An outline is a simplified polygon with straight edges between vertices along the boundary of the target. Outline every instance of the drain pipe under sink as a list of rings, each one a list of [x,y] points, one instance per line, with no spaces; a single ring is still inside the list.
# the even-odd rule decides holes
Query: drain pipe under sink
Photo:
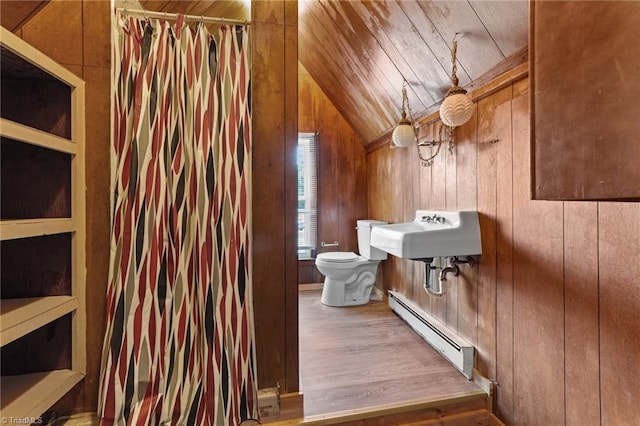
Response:
[[[424,276],[424,282],[423,286],[427,293],[433,296],[440,297],[444,294],[442,283],[447,280],[447,274],[451,273],[454,276],[458,276],[459,272],[458,264],[462,263],[473,267],[475,263],[473,256],[466,256],[464,260],[461,259],[456,256],[446,258],[448,265],[443,267],[443,257],[435,258],[415,259],[423,262],[425,267]]]

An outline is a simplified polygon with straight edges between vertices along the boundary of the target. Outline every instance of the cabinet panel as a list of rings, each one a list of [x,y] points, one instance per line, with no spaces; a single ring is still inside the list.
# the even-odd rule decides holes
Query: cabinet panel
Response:
[[[637,21],[640,16],[640,2],[629,1],[613,2],[558,2],[534,1],[531,7],[530,67],[533,168],[533,198],[567,200],[640,200],[640,119],[640,103],[636,100],[640,89],[640,81],[637,77],[640,66],[640,26]]]

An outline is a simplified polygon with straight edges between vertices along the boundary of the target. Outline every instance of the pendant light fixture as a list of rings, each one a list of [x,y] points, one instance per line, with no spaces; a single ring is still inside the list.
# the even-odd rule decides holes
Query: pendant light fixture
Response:
[[[456,58],[457,48],[456,34],[454,37],[451,54],[452,62],[452,77],[451,75],[452,86],[445,95],[445,98],[439,110],[442,122],[447,126],[453,128],[463,125],[470,119],[473,113],[473,103],[466,90],[458,86],[459,81],[456,74],[457,70]]]
[[[402,117],[392,133],[393,144],[397,147],[406,147],[412,144],[416,145],[422,166],[427,167],[433,165],[435,157],[439,154],[443,136],[447,138],[450,152],[454,151],[454,129],[466,123],[471,117],[473,113],[473,103],[466,90],[458,86],[457,67],[456,61],[457,47],[456,34],[453,40],[451,53],[452,63],[452,70],[451,81],[452,85],[445,95],[444,100],[440,107],[439,112],[442,124],[438,133],[438,140],[418,140],[416,128],[413,121],[406,88],[407,84],[405,79],[402,89]],[[422,148],[429,148],[427,155],[423,154]]]
[[[406,79],[403,83],[402,92],[402,109],[401,111],[402,117],[392,134],[392,139],[395,146],[400,147],[406,147],[416,142],[417,139],[408,99],[406,85]],[[407,118],[407,111],[409,115]]]

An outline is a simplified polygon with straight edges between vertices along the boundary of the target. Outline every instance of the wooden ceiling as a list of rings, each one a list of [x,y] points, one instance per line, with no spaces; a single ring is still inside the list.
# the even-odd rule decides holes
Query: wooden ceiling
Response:
[[[414,119],[422,117],[436,110],[450,84],[452,38],[458,32],[458,75],[461,85],[467,85],[491,71],[517,59],[525,60],[528,41],[528,2],[524,0],[492,1],[478,0],[461,1],[409,0],[349,1],[322,0],[299,0],[299,60],[355,130],[369,144],[390,132],[400,117],[402,81],[407,81],[409,99]],[[143,7],[147,10],[250,20],[250,0],[163,0],[118,0],[118,4],[132,8]],[[18,4],[32,3],[40,5],[45,2],[14,2]]]
[[[301,0],[299,4],[299,60],[364,140],[370,143],[391,131],[400,117],[402,81],[407,80],[408,96],[414,119],[435,111],[451,84],[451,50],[454,34],[458,32],[457,67],[461,86],[467,85],[512,57],[523,57],[528,43],[528,3],[524,1],[417,1],[410,0],[357,1]]]

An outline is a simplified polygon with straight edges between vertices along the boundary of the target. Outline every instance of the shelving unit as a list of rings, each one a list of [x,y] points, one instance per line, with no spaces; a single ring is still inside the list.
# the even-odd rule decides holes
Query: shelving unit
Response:
[[[39,417],[84,378],[86,366],[85,353],[85,253],[84,104],[85,100],[84,81],[4,28],[0,26],[1,61],[0,144],[0,252],[2,273],[0,287],[0,355],[2,359],[0,383],[0,417],[5,418]]]

